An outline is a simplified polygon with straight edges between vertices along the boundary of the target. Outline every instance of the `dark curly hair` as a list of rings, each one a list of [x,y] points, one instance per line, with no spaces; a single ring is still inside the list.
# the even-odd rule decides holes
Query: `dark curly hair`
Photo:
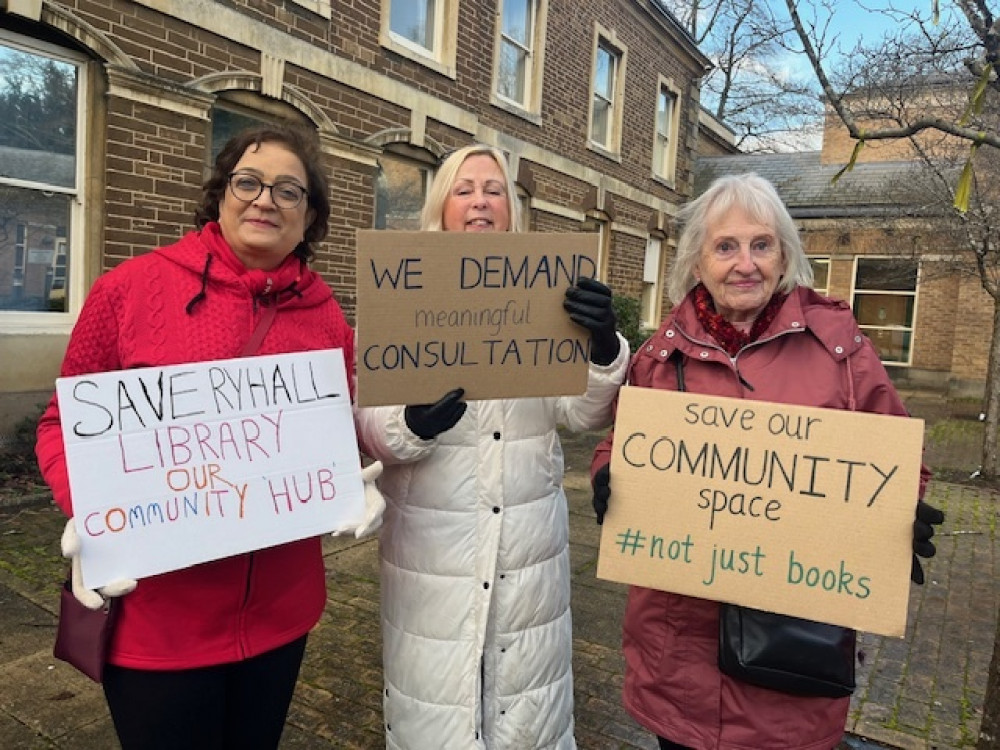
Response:
[[[327,235],[330,211],[329,192],[329,183],[323,168],[317,140],[314,134],[296,126],[276,124],[268,124],[247,129],[233,136],[224,146],[216,158],[212,174],[202,187],[203,195],[195,213],[195,224],[200,228],[209,222],[219,220],[219,205],[227,188],[229,175],[249,147],[258,147],[264,143],[277,143],[284,146],[298,157],[307,174],[308,206],[315,213],[312,222],[305,228],[303,241],[298,244],[292,253],[306,263],[315,257],[314,243],[321,241]]]

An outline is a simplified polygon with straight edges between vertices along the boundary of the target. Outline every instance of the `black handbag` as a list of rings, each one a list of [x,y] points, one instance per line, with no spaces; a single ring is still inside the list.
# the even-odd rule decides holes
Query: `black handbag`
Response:
[[[59,619],[53,653],[55,657],[68,663],[96,682],[101,683],[108,649],[118,615],[119,603],[114,599],[108,599],[100,609],[92,610],[83,605],[73,594],[70,581],[66,580],[61,591]]]
[[[851,695],[855,688],[855,665],[856,631],[849,628],[724,603],[720,605],[719,638],[719,670],[728,676],[757,686],[801,696],[839,698]]]

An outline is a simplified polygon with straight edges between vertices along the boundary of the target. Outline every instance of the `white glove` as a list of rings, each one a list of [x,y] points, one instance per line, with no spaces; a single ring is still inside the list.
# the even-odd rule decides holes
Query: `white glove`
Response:
[[[351,532],[359,539],[376,531],[382,525],[382,517],[386,506],[384,498],[377,485],[376,481],[382,472],[383,466],[379,460],[362,469],[361,475],[364,485],[364,515],[358,526],[346,525],[332,531],[332,536],[336,537]]]
[[[82,571],[80,560],[81,543],[73,519],[69,518],[67,522],[61,540],[62,555],[71,561],[71,585],[74,596],[86,607],[93,610],[99,609],[104,605],[105,599],[122,596],[131,592],[137,587],[137,581],[132,579],[122,579],[114,581],[96,590],[87,589],[83,584]]]

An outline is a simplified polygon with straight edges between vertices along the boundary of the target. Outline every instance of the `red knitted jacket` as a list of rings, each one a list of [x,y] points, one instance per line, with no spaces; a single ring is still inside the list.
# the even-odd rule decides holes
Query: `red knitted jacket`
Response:
[[[293,255],[274,271],[247,270],[222,238],[217,224],[211,222],[202,231],[189,233],[177,243],[127,261],[99,278],[90,292],[71,335],[61,372],[63,376],[238,357],[261,315],[262,304],[277,304],[277,314],[257,353],[273,354],[342,347],[350,384],[353,380],[353,333],[326,282]],[[134,592],[124,597],[109,659],[119,666],[152,670],[183,669],[236,661],[282,646],[307,633],[318,620],[325,604],[326,593],[320,539],[311,538],[143,579]],[[36,450],[41,470],[58,505],[69,515],[73,514],[57,400],[54,395],[39,423]]]

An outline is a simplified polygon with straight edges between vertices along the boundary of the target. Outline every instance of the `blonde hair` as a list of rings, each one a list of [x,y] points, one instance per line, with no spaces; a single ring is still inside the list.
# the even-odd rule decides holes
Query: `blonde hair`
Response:
[[[497,148],[484,144],[471,144],[458,149],[447,156],[440,166],[430,187],[421,215],[421,229],[427,231],[441,231],[443,227],[443,216],[445,203],[456,179],[458,171],[467,158],[478,155],[488,155],[495,161],[503,176],[509,217],[508,231],[517,232],[521,227],[521,207],[516,195],[516,188],[511,176],[505,155]]]
[[[709,225],[735,207],[742,209],[751,220],[775,229],[785,265],[785,271],[776,290],[787,294],[797,286],[811,287],[813,283],[813,272],[803,248],[797,227],[775,188],[770,182],[754,173],[739,174],[717,178],[703,194],[680,209],[678,219],[683,228],[678,241],[676,257],[668,279],[668,296],[677,305],[697,283],[694,273]]]

